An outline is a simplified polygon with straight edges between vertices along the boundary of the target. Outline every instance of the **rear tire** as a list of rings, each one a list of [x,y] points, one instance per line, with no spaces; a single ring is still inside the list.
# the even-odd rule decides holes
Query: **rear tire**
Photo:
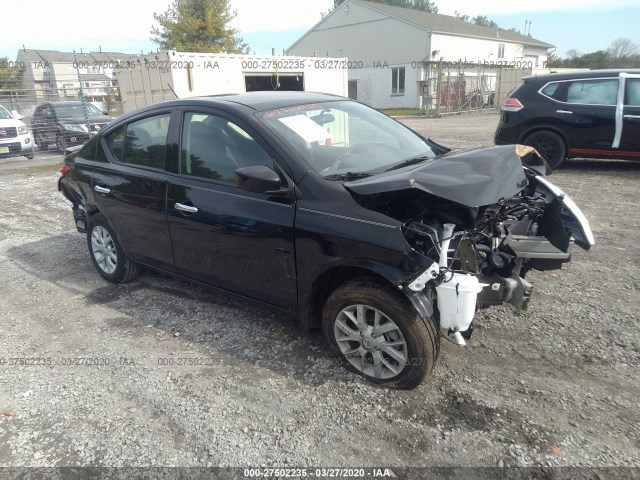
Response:
[[[561,136],[549,130],[534,132],[526,138],[523,143],[526,145],[534,147],[545,159],[551,169],[556,169],[565,160],[566,154],[566,148],[565,143]]]
[[[115,233],[104,216],[101,214],[97,214],[92,217],[87,234],[87,239],[89,251],[93,264],[100,275],[106,280],[113,283],[126,283],[135,279],[141,273],[141,267],[129,259],[124,252],[119,242]]]
[[[423,320],[403,296],[387,287],[368,279],[361,279],[348,282],[335,290],[329,297],[325,305],[323,315],[323,328],[324,334],[332,350],[340,357],[347,369],[361,375],[373,383],[392,388],[407,389],[415,388],[429,376],[435,364],[440,348],[439,329],[434,319]]]

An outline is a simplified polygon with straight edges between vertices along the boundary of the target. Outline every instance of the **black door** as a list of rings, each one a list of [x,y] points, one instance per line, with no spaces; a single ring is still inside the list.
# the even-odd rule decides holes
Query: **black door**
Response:
[[[561,127],[567,137],[571,155],[596,155],[611,151],[615,134],[615,115],[619,82],[618,78],[604,78],[602,79],[589,79],[569,81],[565,85],[566,104],[557,106],[556,116],[562,123]]]
[[[168,190],[168,204],[169,226],[173,243],[175,265],[178,273],[282,308],[293,309],[296,304],[296,284],[293,233],[295,202],[292,198],[285,199],[245,191],[235,187],[235,169],[253,165],[265,165],[275,168],[273,157],[243,128],[226,117],[210,112],[184,112],[180,151],[180,174],[170,178]]]
[[[92,185],[97,207],[113,227],[126,254],[136,261],[168,270],[174,270],[171,244],[167,222],[166,205],[167,177],[164,169],[167,146],[167,136],[170,120],[170,113],[163,113],[132,122],[108,134],[100,147],[109,161],[101,164],[95,168]]]

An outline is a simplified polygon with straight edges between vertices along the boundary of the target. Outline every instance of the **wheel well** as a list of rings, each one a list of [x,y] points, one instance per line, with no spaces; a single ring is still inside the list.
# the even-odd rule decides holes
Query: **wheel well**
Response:
[[[86,213],[87,222],[90,223],[91,219],[96,215],[101,213],[99,209],[97,207],[91,210],[87,210]]]
[[[322,273],[314,282],[308,297],[308,316],[306,324],[307,329],[320,328],[322,323],[322,314],[324,305],[332,292],[347,282],[359,278],[366,278],[377,282],[384,286],[391,285],[384,277],[368,269],[359,267],[342,266],[330,269]]]

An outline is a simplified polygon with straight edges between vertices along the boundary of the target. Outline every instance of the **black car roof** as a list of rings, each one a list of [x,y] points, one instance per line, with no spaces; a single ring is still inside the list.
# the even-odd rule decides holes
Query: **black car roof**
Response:
[[[151,110],[160,107],[171,106],[190,105],[228,107],[234,107],[241,105],[257,111],[261,111],[301,105],[332,101],[349,100],[348,98],[327,94],[305,92],[283,91],[259,91],[245,93],[195,97],[191,97],[152,104],[130,113],[138,113],[147,110]]]
[[[543,74],[529,75],[522,78],[523,81],[544,81],[544,82],[573,79],[591,78],[610,77],[615,77],[622,73],[628,73],[638,75],[640,75],[640,69],[602,69],[600,70],[577,71],[571,72],[567,72]]]
[[[209,99],[213,99],[240,104],[251,108],[258,111],[274,109],[291,106],[330,101],[345,100],[345,98],[339,96],[327,94],[306,92],[284,91],[257,91],[232,95],[228,95],[212,97],[203,97]]]

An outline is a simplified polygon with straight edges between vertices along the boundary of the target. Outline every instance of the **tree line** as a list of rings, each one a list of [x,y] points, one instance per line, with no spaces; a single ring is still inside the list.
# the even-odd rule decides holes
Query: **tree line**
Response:
[[[548,55],[547,66],[553,68],[576,68],[595,69],[618,68],[640,68],[640,46],[628,38],[619,38],[614,40],[608,49],[582,54],[574,49],[569,50],[564,58],[556,55],[552,53]]]

